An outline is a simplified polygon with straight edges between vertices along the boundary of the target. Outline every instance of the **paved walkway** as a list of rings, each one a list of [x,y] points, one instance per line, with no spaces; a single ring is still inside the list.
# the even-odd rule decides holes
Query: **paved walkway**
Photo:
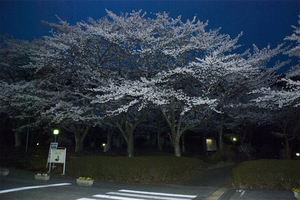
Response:
[[[178,185],[189,186],[211,187],[227,187],[231,180],[231,171],[234,166],[228,166],[222,168],[212,169],[203,174],[195,176],[191,178],[184,180],[180,181],[177,183]]]
[[[176,184],[184,186],[188,186],[211,187],[218,187],[219,189],[209,197],[205,200],[295,200],[295,198],[292,191],[268,190],[256,190],[236,189],[232,188],[231,181],[231,170],[236,166],[229,166],[210,170],[203,174],[184,180],[180,181]]]

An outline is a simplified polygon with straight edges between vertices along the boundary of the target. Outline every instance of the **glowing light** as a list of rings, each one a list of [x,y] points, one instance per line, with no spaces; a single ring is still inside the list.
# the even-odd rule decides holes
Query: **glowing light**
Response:
[[[53,133],[55,137],[55,143],[56,141],[56,136],[59,134],[59,130],[57,129],[55,129],[54,128]]]

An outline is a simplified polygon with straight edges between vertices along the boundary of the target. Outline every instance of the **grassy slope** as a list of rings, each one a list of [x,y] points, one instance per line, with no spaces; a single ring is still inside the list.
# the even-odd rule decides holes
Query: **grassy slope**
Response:
[[[74,177],[78,177],[82,176],[87,177],[91,177],[95,179],[113,181],[143,183],[168,183],[173,182],[194,174],[199,173],[206,169],[205,165],[201,160],[193,158],[187,158],[183,157],[179,158],[172,156],[158,156],[136,157],[131,158],[125,157],[116,157],[94,156],[87,156],[75,158],[69,161],[66,166],[67,167],[66,171],[67,175]]]
[[[255,160],[253,161],[248,161],[241,163],[235,168],[232,171],[233,182],[233,186],[239,188],[264,189],[290,190],[293,188],[300,188],[300,160]]]
[[[203,157],[201,159],[183,157],[179,158],[172,156],[140,156],[132,158],[124,157],[112,157],[97,155],[90,154],[78,156],[74,155],[69,155],[66,165],[66,172],[68,176],[76,178],[82,176],[91,177],[97,180],[102,180],[122,182],[141,183],[172,183],[190,176],[204,172],[209,167],[218,166],[218,162],[224,159],[216,154],[208,157]],[[267,189],[280,189],[289,190],[292,188],[300,188],[300,160],[254,160],[240,163],[232,172],[233,182],[233,187],[238,188]],[[35,171],[41,173],[47,172],[48,168],[45,168],[48,152],[33,153],[24,155],[24,151],[20,152],[14,152],[14,155],[1,156],[1,163],[0,167],[10,168],[10,167]],[[51,174],[61,174],[62,170],[61,164],[56,168],[51,170]]]

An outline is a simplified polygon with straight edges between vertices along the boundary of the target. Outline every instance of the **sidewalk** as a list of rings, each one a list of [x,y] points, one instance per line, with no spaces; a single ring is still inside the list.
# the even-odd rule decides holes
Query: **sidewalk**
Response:
[[[233,189],[229,189],[220,199],[221,200],[294,200],[296,199],[292,191],[288,191],[270,190],[244,190],[240,189],[240,190]]]
[[[292,191],[268,190],[260,190],[240,189],[236,189],[230,188],[231,176],[231,170],[236,166],[228,166],[224,167],[210,170],[203,174],[184,180],[178,182],[177,185],[188,186],[211,187],[218,187],[220,191],[226,191],[218,195],[216,190],[216,195],[212,195],[206,199],[217,200],[274,200],[296,200]]]
[[[8,176],[6,176],[10,178],[8,179],[16,179],[24,181],[24,182],[29,181],[35,180],[34,174],[35,176],[36,172],[29,171],[17,169],[10,169],[10,172]],[[37,180],[35,181],[39,184],[43,184],[56,183],[66,182],[66,181],[75,183],[75,179],[68,178],[63,176],[51,175],[50,180],[46,182]],[[1,178],[7,178],[5,177],[0,177]]]
[[[178,185],[187,186],[191,186],[210,187],[225,187],[230,183],[231,179],[231,171],[234,166],[228,166],[224,167],[215,169],[212,169],[202,174],[192,177],[188,179],[179,181],[177,184]]]

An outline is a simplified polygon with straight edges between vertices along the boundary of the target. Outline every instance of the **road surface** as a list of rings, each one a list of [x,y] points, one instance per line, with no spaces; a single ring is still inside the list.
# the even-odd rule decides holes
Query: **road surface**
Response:
[[[292,192],[288,191],[243,190],[226,188],[224,184],[228,183],[228,178],[226,174],[230,168],[223,168],[225,169],[213,170],[204,176],[197,176],[187,180],[182,181],[173,185],[148,185],[132,184],[97,181],[91,186],[78,186],[75,178],[53,177],[51,176],[49,181],[38,181],[34,179],[34,173],[20,170],[11,170],[9,175],[4,177],[0,177],[0,199],[7,200],[5,199],[16,200],[31,200],[35,199],[48,200],[103,200],[111,199],[124,200],[139,200],[144,199],[151,200],[251,200],[265,200],[269,199],[278,200],[290,200],[295,199]],[[211,183],[211,186],[206,185]],[[216,175],[214,179],[213,174]]]

